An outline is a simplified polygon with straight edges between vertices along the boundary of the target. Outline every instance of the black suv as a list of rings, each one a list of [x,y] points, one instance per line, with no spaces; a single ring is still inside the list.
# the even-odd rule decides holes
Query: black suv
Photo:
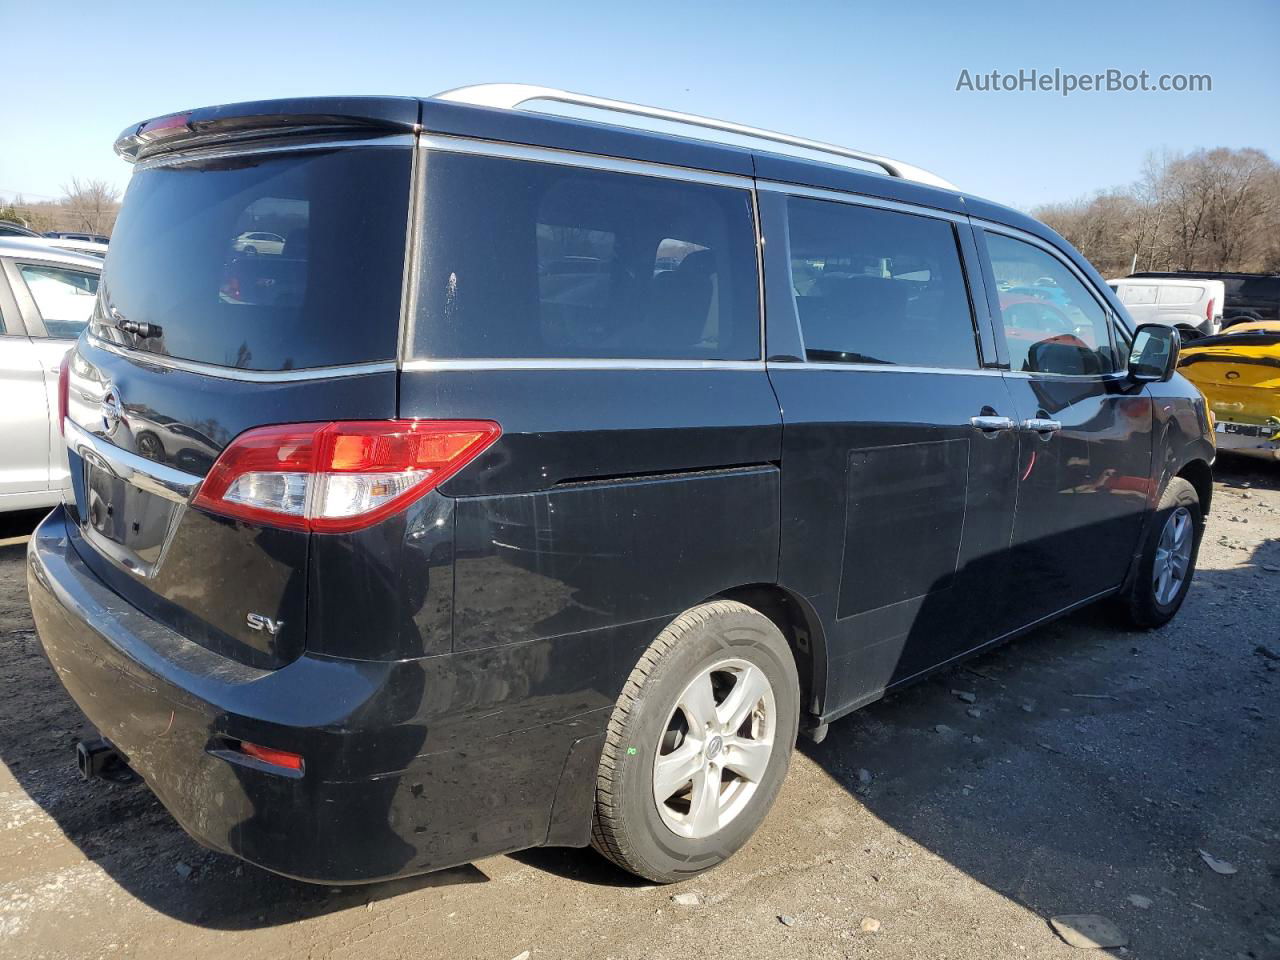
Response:
[[[1225,299],[1222,324],[1224,328],[1238,323],[1280,320],[1280,274],[1264,274],[1209,271],[1148,271],[1129,274],[1133,278],[1167,278],[1187,280],[1202,279],[1223,280]]]
[[[91,325],[64,364],[61,397],[75,496],[44,520],[29,545],[30,600],[47,656],[75,701],[189,832],[205,844],[281,873],[328,884],[397,877],[535,845],[593,845],[623,867],[658,881],[680,880],[723,861],[751,836],[780,789],[798,731],[821,739],[831,721],[934,669],[1103,597],[1142,627],[1168,621],[1188,591],[1211,489],[1212,438],[1202,397],[1176,372],[1177,333],[1162,325],[1131,330],[1107,284],[1060,238],[1030,217],[944,187],[923,171],[871,156],[889,175],[749,148],[466,102],[453,99],[333,98],[261,102],[201,109],[128,128],[116,149],[135,164]],[[249,256],[235,244],[247,230],[281,238]]]

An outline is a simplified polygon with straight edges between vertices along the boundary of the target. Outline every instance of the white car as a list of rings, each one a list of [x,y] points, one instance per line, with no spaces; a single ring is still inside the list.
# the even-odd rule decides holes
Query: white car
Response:
[[[70,482],[66,453],[58,423],[58,379],[61,360],[88,322],[95,303],[103,262],[100,258],[60,249],[45,241],[0,237],[0,438],[0,512],[58,504]]]
[[[251,231],[243,233],[236,237],[231,246],[235,251],[251,255],[256,254],[278,255],[282,253],[285,241],[283,237],[274,233],[259,231]]]
[[[1157,323],[1175,327],[1191,337],[1214,335],[1220,331],[1225,301],[1225,286],[1222,280],[1155,278],[1121,278],[1107,281],[1131,315],[1136,324]]]

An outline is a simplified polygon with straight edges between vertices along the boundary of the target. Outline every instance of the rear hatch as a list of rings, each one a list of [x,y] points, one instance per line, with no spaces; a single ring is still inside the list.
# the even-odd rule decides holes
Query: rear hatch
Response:
[[[69,505],[76,549],[87,564],[127,601],[199,643],[244,662],[271,668],[295,659],[305,647],[307,568],[311,533],[205,511],[188,501],[221,453],[239,434],[264,425],[395,418],[397,398],[396,365],[412,166],[411,122],[417,103],[392,101],[403,108],[405,122],[333,116],[320,109],[303,117],[263,108],[245,117],[226,107],[182,118],[181,133],[148,150],[143,129],[129,136],[123,154],[144,156],[132,179],[112,240],[94,320],[69,359],[66,408],[75,502]]]

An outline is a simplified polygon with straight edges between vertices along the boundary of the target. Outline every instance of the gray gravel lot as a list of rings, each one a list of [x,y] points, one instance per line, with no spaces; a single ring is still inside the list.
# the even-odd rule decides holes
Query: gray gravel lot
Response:
[[[834,724],[825,744],[802,744],[778,804],[753,842],[724,868],[675,889],[647,886],[622,875],[589,851],[539,850],[389,885],[335,890],[290,882],[202,849],[188,839],[142,785],[84,784],[76,775],[72,751],[83,721],[41,656],[26,604],[22,558],[33,515],[0,519],[0,957],[271,958],[563,958],[1026,958],[1079,956],[1046,923],[1055,914],[1097,913],[1114,920],[1130,941],[1109,954],[1151,959],[1280,957],[1280,466],[1220,461],[1216,499],[1192,593],[1177,620],[1152,634],[1118,630],[1101,610],[1087,610]],[[1235,866],[1231,876],[1212,871],[1200,850]],[[695,905],[676,905],[673,894],[696,895]]]

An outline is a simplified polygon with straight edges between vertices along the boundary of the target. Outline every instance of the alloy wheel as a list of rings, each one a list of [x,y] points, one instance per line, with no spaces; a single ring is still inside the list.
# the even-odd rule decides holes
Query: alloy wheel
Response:
[[[1162,606],[1168,606],[1178,595],[1189,572],[1194,541],[1193,530],[1193,519],[1189,510],[1184,506],[1178,506],[1166,521],[1156,548],[1152,579],[1155,600]]]
[[[777,710],[773,688],[762,669],[742,659],[724,659],[702,670],[683,690],[665,725],[653,768],[653,796],[663,822],[674,834],[693,840],[712,836],[729,824],[748,804],[768,769],[776,738]]]

